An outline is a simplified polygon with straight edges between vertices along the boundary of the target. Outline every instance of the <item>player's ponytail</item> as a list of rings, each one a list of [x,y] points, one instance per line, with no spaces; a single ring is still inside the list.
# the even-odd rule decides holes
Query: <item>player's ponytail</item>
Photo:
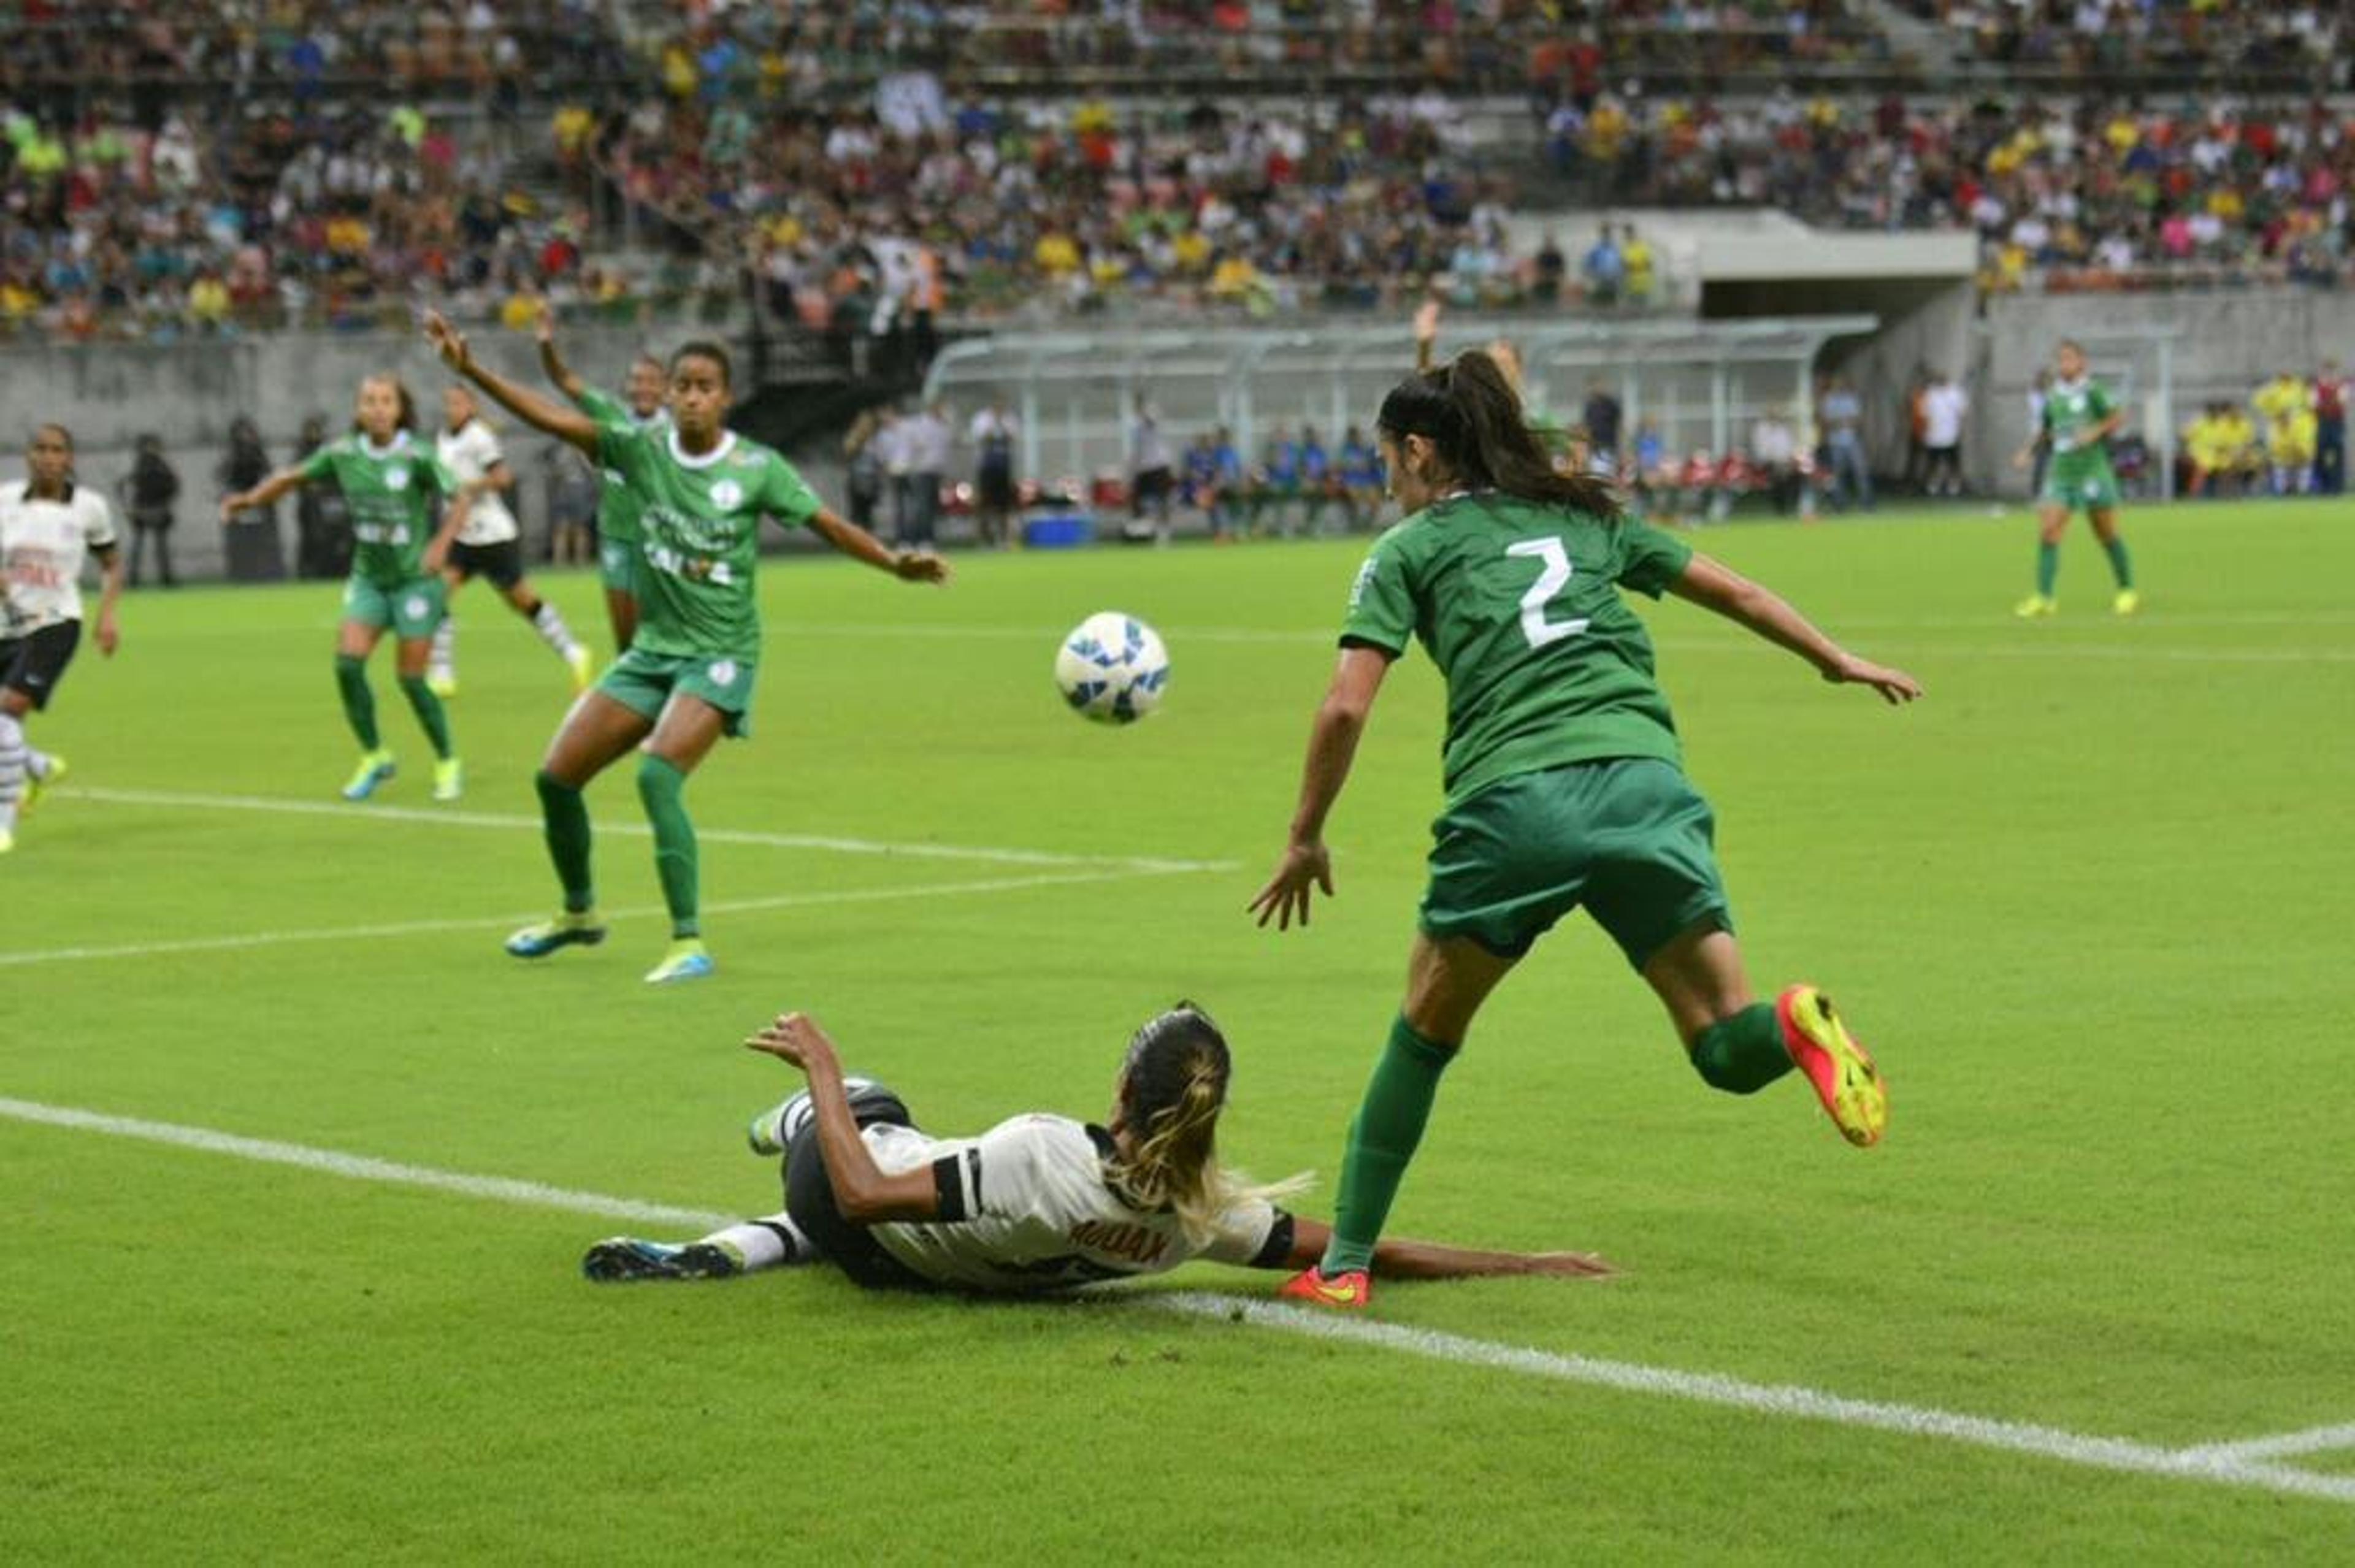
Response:
[[[1476,349],[1463,352],[1446,366],[1411,376],[1386,397],[1378,416],[1379,427],[1395,442],[1413,433],[1431,441],[1442,462],[1460,483],[1472,489],[1492,489],[1523,499],[1572,507],[1606,519],[1617,517],[1619,505],[1609,485],[1593,475],[1561,472],[1529,423],[1514,383],[1488,352]]]
[[[1128,1140],[1125,1153],[1108,1164],[1107,1175],[1127,1201],[1141,1211],[1173,1213],[1190,1245],[1200,1249],[1214,1236],[1220,1215],[1238,1201],[1290,1189],[1255,1189],[1221,1169],[1216,1158],[1216,1127],[1227,1093],[1231,1061],[1224,1038],[1204,1012],[1183,1001],[1144,1025],[1132,1040],[1122,1079],[1122,1118]]]

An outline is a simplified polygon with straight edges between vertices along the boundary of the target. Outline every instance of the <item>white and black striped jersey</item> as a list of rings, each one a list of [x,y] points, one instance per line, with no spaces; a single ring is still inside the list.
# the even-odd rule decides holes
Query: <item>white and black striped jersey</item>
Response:
[[[477,482],[506,459],[497,434],[478,416],[454,432],[443,428],[435,434],[437,455],[462,485]],[[475,495],[456,541],[470,546],[488,546],[518,539],[519,526],[500,492],[487,488]]]
[[[939,1220],[927,1222],[884,1222],[868,1227],[868,1233],[893,1257],[930,1282],[1007,1292],[1039,1291],[1163,1272],[1197,1256],[1240,1265],[1278,1264],[1292,1248],[1292,1217],[1263,1199],[1245,1200],[1226,1212],[1206,1247],[1189,1243],[1173,1213],[1136,1211],[1106,1181],[1105,1164],[1116,1153],[1112,1135],[1101,1127],[1058,1115],[1037,1114],[1013,1117],[975,1138],[937,1139],[904,1125],[871,1125],[860,1133],[880,1168],[890,1175],[932,1167],[939,1200]]]
[[[50,624],[83,618],[79,580],[88,551],[114,545],[118,538],[110,507],[100,492],[84,485],[69,485],[64,500],[37,499],[29,496],[29,480],[0,485],[0,637],[19,637]]]

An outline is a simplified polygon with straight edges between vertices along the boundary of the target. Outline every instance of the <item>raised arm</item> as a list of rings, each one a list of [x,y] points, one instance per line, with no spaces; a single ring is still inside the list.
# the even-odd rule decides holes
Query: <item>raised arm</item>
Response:
[[[581,400],[586,384],[562,359],[554,342],[552,310],[544,304],[537,318],[535,332],[544,376],[567,398],[577,403]]]
[[[808,527],[837,550],[910,582],[945,583],[952,573],[946,560],[928,552],[893,549],[882,544],[865,529],[823,507],[808,519]]]
[[[929,1221],[939,1218],[939,1190],[931,1167],[896,1174],[884,1173],[861,1138],[845,1091],[837,1056],[830,1040],[812,1019],[799,1012],[782,1015],[744,1041],[747,1048],[775,1056],[802,1069],[806,1078],[821,1154],[837,1208],[845,1219],[860,1225],[891,1221]]]
[[[225,495],[219,502],[219,516],[224,523],[229,522],[237,511],[268,506],[305,482],[301,468],[297,465],[278,469],[250,490]]]
[[[1858,658],[1828,637],[1778,595],[1702,554],[1695,553],[1680,576],[1668,585],[1668,592],[1721,615],[1811,663],[1828,682],[1868,684],[1893,704],[1910,701],[1923,694],[1919,681],[1901,671]]]
[[[1273,918],[1284,930],[1296,919],[1304,926],[1308,923],[1312,887],[1333,896],[1329,853],[1321,839],[1324,824],[1347,779],[1360,738],[1392,658],[1386,651],[1361,644],[1344,647],[1328,688],[1313,722],[1299,796],[1285,850],[1273,875],[1248,906],[1263,928]]]
[[[558,404],[475,362],[464,336],[436,312],[426,313],[424,331],[446,366],[473,381],[502,405],[527,422],[573,445],[593,460],[598,456],[598,428],[595,422],[574,409]]]
[[[1402,1238],[1387,1238],[1378,1243],[1372,1264],[1374,1272],[1391,1279],[1450,1279],[1503,1275],[1550,1275],[1605,1278],[1617,1271],[1597,1254],[1569,1252],[1532,1253],[1464,1248]],[[1266,1264],[1266,1267],[1295,1270],[1315,1264],[1321,1259],[1331,1231],[1325,1223],[1295,1216],[1292,1251],[1285,1259]]]

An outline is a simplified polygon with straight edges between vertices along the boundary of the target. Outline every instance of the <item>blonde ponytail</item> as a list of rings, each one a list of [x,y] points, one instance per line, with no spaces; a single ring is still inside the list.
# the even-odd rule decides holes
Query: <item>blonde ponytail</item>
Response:
[[[1216,1155],[1216,1124],[1224,1106],[1231,1063],[1225,1042],[1207,1016],[1187,1003],[1147,1023],[1132,1042],[1124,1083],[1129,1146],[1125,1154],[1107,1163],[1107,1176],[1127,1201],[1141,1211],[1171,1213],[1190,1246],[1199,1251],[1213,1239],[1222,1216],[1239,1203],[1280,1196],[1306,1185],[1305,1177],[1272,1186],[1256,1186],[1220,1167]]]

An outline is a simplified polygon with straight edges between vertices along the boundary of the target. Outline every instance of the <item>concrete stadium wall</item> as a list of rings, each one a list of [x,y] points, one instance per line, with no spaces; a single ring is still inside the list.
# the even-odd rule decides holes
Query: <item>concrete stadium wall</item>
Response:
[[[2049,363],[2053,346],[2065,336],[2083,340],[2098,374],[2131,384],[2129,428],[2140,428],[2157,453],[2170,424],[2178,429],[2203,401],[2226,398],[2243,403],[2259,383],[2286,368],[2310,375],[2323,358],[2355,364],[2355,295],[2300,288],[2240,292],[2001,296],[1988,302],[1973,354],[1975,415],[1967,433],[1966,473],[1983,493],[2024,496],[2027,480],[2009,462],[2028,435],[2028,398],[2036,371]],[[2159,404],[2154,333],[2168,336],[2172,360],[2172,407]]]
[[[137,435],[156,433],[181,477],[183,491],[172,542],[176,567],[189,576],[215,576],[224,571],[224,535],[217,517],[217,466],[227,451],[229,428],[240,415],[254,419],[273,464],[294,461],[300,427],[313,414],[325,415],[331,433],[347,426],[357,385],[364,376],[387,368],[403,377],[419,400],[421,422],[430,429],[447,375],[421,338],[365,335],[299,335],[195,341],[168,345],[13,346],[0,349],[0,477],[21,478],[23,444],[39,422],[63,423],[76,437],[78,472],[120,506],[119,478],[129,470]],[[650,345],[634,326],[586,326],[566,331],[562,344],[569,361],[594,385],[617,386],[633,355],[690,335],[687,328],[669,328]],[[470,334],[485,360],[536,387],[541,385],[535,346],[526,337],[490,328]],[[527,528],[538,526],[543,438],[500,414],[525,495]],[[292,499],[277,507],[282,557],[292,562],[293,529]]]

